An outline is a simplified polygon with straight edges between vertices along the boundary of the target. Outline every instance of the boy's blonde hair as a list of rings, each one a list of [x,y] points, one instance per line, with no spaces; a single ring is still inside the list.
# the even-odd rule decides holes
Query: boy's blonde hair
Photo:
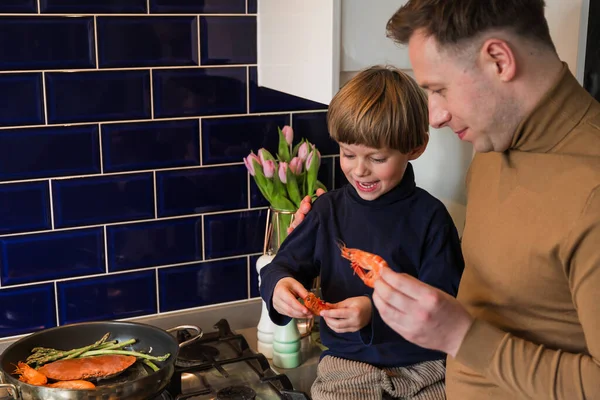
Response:
[[[328,129],[332,138],[339,143],[356,144],[374,148],[390,148],[408,154],[426,143],[428,132],[428,111],[427,98],[424,92],[411,77],[394,67],[376,65],[361,71],[344,85],[333,98],[329,106],[327,116]]]

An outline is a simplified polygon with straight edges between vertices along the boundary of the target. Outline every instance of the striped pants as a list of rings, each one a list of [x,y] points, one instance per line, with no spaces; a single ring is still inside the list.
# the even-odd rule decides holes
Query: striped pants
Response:
[[[325,356],[318,365],[317,377],[311,388],[311,396],[313,400],[379,400],[388,398],[407,400],[445,400],[445,360],[428,361],[410,366],[386,369],[381,369],[365,363],[347,360],[331,356]]]

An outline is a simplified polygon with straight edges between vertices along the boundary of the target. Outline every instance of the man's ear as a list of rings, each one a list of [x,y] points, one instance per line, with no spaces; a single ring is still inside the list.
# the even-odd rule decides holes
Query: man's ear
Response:
[[[506,82],[511,81],[515,76],[517,71],[515,54],[509,43],[504,40],[496,38],[490,38],[483,43],[480,52],[481,61],[485,69],[491,72],[494,76],[498,77],[501,81]]]
[[[425,137],[424,143],[420,146],[413,150],[409,153],[409,161],[414,160],[421,156],[422,154],[425,150],[428,144],[429,138],[429,134],[426,134]]]

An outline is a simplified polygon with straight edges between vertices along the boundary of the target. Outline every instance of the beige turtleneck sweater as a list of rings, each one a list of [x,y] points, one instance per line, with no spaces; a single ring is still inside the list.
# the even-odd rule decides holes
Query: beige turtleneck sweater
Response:
[[[468,203],[462,246],[466,265],[457,297],[476,319],[467,334],[455,359],[449,356],[446,376],[448,400],[600,399],[600,104],[587,93],[564,65],[558,81],[517,129],[509,150],[503,153],[476,154],[467,177]]]

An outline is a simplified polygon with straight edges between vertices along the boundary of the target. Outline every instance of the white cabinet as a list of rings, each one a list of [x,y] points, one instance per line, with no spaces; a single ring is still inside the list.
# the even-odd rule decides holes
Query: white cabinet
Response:
[[[406,70],[411,69],[407,48],[396,44],[386,36],[386,22],[408,0],[258,0],[258,85],[327,104],[343,83],[358,70],[376,64],[391,64]],[[546,15],[559,56],[566,62],[581,82],[582,66],[583,32],[587,25],[583,15],[589,6],[589,0],[546,0]]]
[[[388,20],[398,8],[404,4],[407,0],[378,0],[371,2],[363,0],[258,0],[258,85],[298,96],[322,103],[327,105],[347,76],[361,69],[374,64],[391,64],[406,69],[410,69],[407,50],[394,44],[392,40],[386,37],[385,27]]]

